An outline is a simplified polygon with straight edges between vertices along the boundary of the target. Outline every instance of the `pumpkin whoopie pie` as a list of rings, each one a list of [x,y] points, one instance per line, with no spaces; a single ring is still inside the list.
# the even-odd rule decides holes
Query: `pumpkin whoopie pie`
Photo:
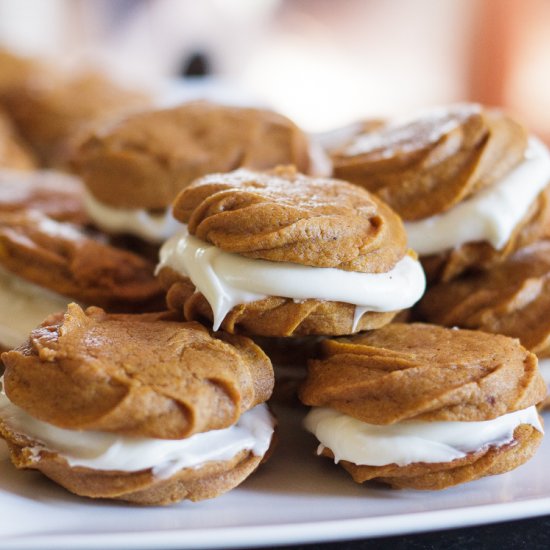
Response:
[[[398,216],[379,199],[359,187],[337,180],[310,177],[300,174],[292,167],[280,167],[274,171],[261,173],[242,169],[230,173],[205,176],[182,191],[174,203],[174,217],[187,226],[163,245],[157,270],[162,284],[168,291],[167,302],[171,310],[182,311],[188,320],[205,319],[231,333],[240,331],[262,336],[342,335],[382,326],[391,321],[397,311],[410,306],[421,297],[425,282],[420,264],[408,250],[403,226]]]
[[[175,232],[179,226],[170,215],[170,205],[179,192],[198,177],[211,173],[231,171],[240,167],[263,170],[282,164],[295,164],[302,172],[311,168],[309,144],[306,136],[295,124],[285,117],[269,110],[226,106],[203,101],[195,101],[171,108],[138,113],[96,131],[82,144],[73,161],[73,168],[83,179],[87,187],[87,203],[90,216],[99,227],[111,233],[129,233],[159,244]]]
[[[80,180],[66,173],[48,170],[0,170],[0,212],[15,212],[23,210],[36,210],[57,221],[64,222],[70,222],[77,225],[84,226],[89,224],[83,201],[83,187]]]
[[[398,488],[439,489],[514,469],[532,457],[542,438],[542,427],[536,406],[546,396],[546,386],[538,369],[536,356],[522,347],[517,339],[482,332],[439,327],[434,325],[393,323],[378,330],[347,338],[323,341],[323,357],[309,362],[308,376],[300,391],[301,402],[313,407],[305,420],[305,427],[321,441],[317,452],[332,459],[348,471],[356,482],[377,480]]]
[[[0,345],[10,348],[20,344],[28,335],[29,331],[50,314],[65,309],[68,302],[75,300],[87,304],[96,304],[111,311],[155,311],[163,308],[163,293],[154,275],[154,264],[133,253],[107,244],[99,235],[91,236],[79,225],[56,221],[37,210],[27,209],[4,211],[0,207]]]
[[[108,314],[98,308],[83,309],[72,303],[65,313],[52,316],[32,332],[26,344],[1,356],[5,365],[4,394],[0,396],[0,433],[7,443],[13,463],[19,468],[39,470],[71,492],[93,498],[110,498],[151,505],[168,504],[184,499],[197,500],[214,497],[233,488],[251,474],[264,458],[271,444],[275,423],[265,403],[273,389],[273,371],[268,357],[249,338],[221,333],[213,335],[200,324],[175,322],[165,314]]]
[[[2,101],[20,134],[29,143],[43,167],[65,167],[75,148],[91,128],[103,121],[145,108],[151,104],[151,99],[142,93],[121,87],[101,73],[86,71],[74,74],[59,71],[51,73],[37,74],[28,78],[4,93]]]
[[[476,329],[518,338],[525,347],[537,355],[541,372],[546,382],[550,386],[550,241],[540,241],[520,250],[500,264],[487,271],[470,273],[448,282],[438,284],[430,288],[416,308],[417,316],[425,321],[451,327],[455,326],[470,329]]]
[[[491,267],[523,246],[550,235],[550,153],[539,140],[531,136],[521,124],[500,111],[484,108],[477,104],[460,104],[428,111],[409,121],[391,124],[359,137],[333,154],[334,175],[363,186],[385,200],[405,221],[410,245],[421,257],[429,280],[448,280],[467,270]]]

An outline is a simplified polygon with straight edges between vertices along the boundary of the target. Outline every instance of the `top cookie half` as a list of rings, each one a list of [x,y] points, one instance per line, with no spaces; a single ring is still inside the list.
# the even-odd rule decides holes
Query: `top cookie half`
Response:
[[[196,181],[179,195],[174,203],[174,217],[187,225],[191,234],[225,251],[253,258],[279,262],[288,262],[317,267],[333,267],[345,270],[369,273],[388,272],[405,254],[407,249],[405,232],[401,220],[386,204],[363,189],[339,180],[306,177],[290,167],[280,167],[271,172],[263,173],[241,170],[226,174],[212,174]]]

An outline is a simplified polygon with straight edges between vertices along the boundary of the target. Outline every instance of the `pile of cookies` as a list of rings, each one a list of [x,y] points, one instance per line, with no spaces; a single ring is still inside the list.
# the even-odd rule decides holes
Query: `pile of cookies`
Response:
[[[376,480],[398,487],[438,489],[513,469],[533,456],[544,432],[537,407],[544,401],[547,389],[536,358],[550,356],[550,325],[545,319],[546,266],[550,267],[548,187],[550,180],[550,155],[544,145],[506,114],[469,103],[436,109],[401,122],[365,121],[323,136],[309,136],[286,117],[268,110],[232,107],[199,101],[161,110],[144,94],[123,89],[98,74],[63,74],[40,63],[0,52],[0,276],[0,341],[4,371],[0,407],[0,429],[15,467],[38,470],[77,495],[152,504],[212,498],[240,484],[274,451],[276,420],[267,404],[277,383],[270,358],[301,347],[309,368],[297,392],[302,404],[312,407],[303,424],[319,441],[317,452],[344,467],[357,482]]]

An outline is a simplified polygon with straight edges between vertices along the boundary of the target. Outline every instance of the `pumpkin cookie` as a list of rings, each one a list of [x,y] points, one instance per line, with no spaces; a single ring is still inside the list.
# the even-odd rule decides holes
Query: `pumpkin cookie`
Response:
[[[162,285],[168,290],[167,301],[171,309],[182,311],[187,319],[206,318],[229,332],[241,331],[262,336],[281,336],[327,334],[334,335],[347,334],[384,325],[400,310],[417,301],[424,290],[424,276],[419,264],[407,251],[405,234],[399,217],[381,201],[364,190],[342,181],[304,176],[293,169],[282,167],[268,173],[239,170],[231,173],[210,175],[198,180],[181,192],[174,204],[174,216],[188,227],[172,238],[161,248],[161,260],[157,269]]]
[[[153,274],[153,264],[130,252],[112,247],[98,239],[91,238],[80,227],[67,223],[57,222],[35,210],[22,210],[14,212],[0,212],[0,313],[0,344],[10,347],[16,346],[27,336],[29,331],[48,315],[56,311],[63,310],[71,299],[86,303],[98,304],[110,310],[121,311],[148,311],[162,309],[162,292]]]
[[[348,339],[325,340],[323,358],[310,361],[308,377],[300,392],[301,401],[314,407],[305,419],[305,425],[320,441],[318,453],[332,458],[343,466],[358,483],[374,479],[397,487],[423,489],[439,489],[510,470],[522,464],[533,455],[542,437],[542,426],[535,406],[545,398],[546,386],[538,370],[536,356],[521,346],[517,340],[499,335],[420,324],[395,324]]]
[[[68,158],[89,129],[104,120],[143,108],[150,104],[150,100],[143,94],[122,88],[99,73],[86,72],[77,75],[60,73],[38,76],[28,79],[4,95],[4,103],[19,132],[30,145],[44,166],[65,166]]]
[[[192,102],[173,108],[136,114],[96,132],[82,144],[73,162],[74,169],[81,175],[88,188],[87,201],[90,215],[98,226],[111,233],[133,233],[147,240],[161,242],[174,233],[178,226],[170,215],[169,207],[176,195],[196,178],[214,172],[226,172],[241,167],[256,169],[272,168],[278,164],[294,164],[302,171],[308,170],[310,163],[307,136],[288,119],[274,112],[260,109],[230,107],[201,101]]]
[[[29,149],[22,141],[17,134],[8,116],[0,108],[0,170],[6,169],[21,170],[32,170],[36,165],[35,160],[32,153]]]
[[[273,370],[266,355],[250,339],[220,333],[214,336],[198,323],[181,323],[170,320],[166,314],[111,315],[98,308],[82,309],[73,303],[64,314],[53,316],[32,332],[28,341],[18,349],[3,354],[5,394],[0,398],[0,432],[7,442],[13,462],[19,468],[37,469],[75,494],[96,498],[114,498],[142,504],[168,504],[184,499],[199,500],[216,496],[234,487],[255,470],[269,448],[275,424],[264,403],[273,389]]]
[[[417,307],[417,313],[422,319],[436,324],[482,330],[488,332],[502,334],[518,338],[524,346],[538,356],[542,374],[546,381],[550,385],[550,370],[548,366],[550,354],[550,242],[542,241],[520,250],[499,265],[485,272],[467,274],[452,281],[438,284],[430,288]]]
[[[56,72],[53,68],[41,60],[21,56],[11,51],[4,48],[0,48],[0,104],[6,95],[22,90],[30,81],[49,77]]]
[[[469,269],[487,268],[502,260],[523,246],[550,235],[549,183],[550,179],[550,154],[542,143],[529,135],[524,127],[500,111],[485,109],[476,104],[462,104],[430,111],[409,122],[389,125],[381,129],[359,137],[333,155],[334,175],[356,183],[376,193],[401,215],[405,221],[410,244],[421,256],[429,279],[448,280]]]
[[[56,221],[69,222],[79,225],[89,224],[83,201],[83,187],[80,180],[65,173],[45,170],[34,171],[0,170],[0,212],[15,212],[23,210],[37,210]]]

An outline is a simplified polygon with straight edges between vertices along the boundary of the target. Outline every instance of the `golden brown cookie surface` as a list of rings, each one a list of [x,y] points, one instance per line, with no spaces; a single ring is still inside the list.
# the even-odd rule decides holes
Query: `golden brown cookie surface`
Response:
[[[343,181],[305,176],[288,167],[280,167],[272,172],[264,173],[241,170],[226,174],[213,174],[200,179],[181,192],[174,203],[174,217],[187,224],[191,234],[224,250],[252,258],[322,267],[334,267],[345,270],[372,273],[383,273],[391,270],[406,253],[406,237],[402,223],[397,215],[381,201],[366,191]]]
[[[305,172],[309,164],[307,137],[291,121],[279,114],[266,110],[230,107],[204,102],[191,102],[175,108],[140,113],[129,117],[117,124],[108,126],[97,132],[83,143],[74,160],[75,170],[81,175],[93,196],[99,201],[111,207],[157,209],[165,209],[178,193],[196,178],[212,172],[229,171],[242,167],[263,170],[281,164],[294,164]]]
[[[299,396],[306,405],[332,408],[365,422],[376,424],[391,424],[405,420],[483,421],[538,404],[546,395],[546,386],[538,370],[536,357],[520,345],[518,341],[507,337],[474,331],[449,329],[430,325],[393,323],[375,331],[348,338],[323,341],[323,359],[310,361],[308,377]]]
[[[63,428],[79,430],[97,430],[129,435],[173,439],[187,437],[193,434],[226,427],[234,424],[242,413],[268,398],[273,388],[273,371],[268,357],[250,339],[219,333],[214,337],[199,323],[181,323],[162,319],[167,314],[110,315],[98,308],[90,308],[85,312],[78,306],[72,303],[63,318],[53,316],[32,332],[27,343],[3,355],[5,392],[10,400],[36,418]]]
[[[358,184],[377,194],[406,220],[418,220],[443,212],[472,194],[498,180],[522,160],[527,144],[527,133],[524,127],[499,111],[484,109],[476,104],[460,104],[431,111],[407,123],[388,125],[380,130],[359,137],[338,152],[333,154],[334,172],[335,176]]]
[[[129,311],[158,309],[162,307],[162,291],[153,274],[154,265],[137,255],[90,238],[80,229],[73,225],[54,221],[38,211],[27,210],[14,212],[0,212],[0,266],[24,279],[60,294],[85,303],[92,303],[112,310]]]
[[[519,251],[504,262],[485,272],[472,273],[452,281],[436,285],[429,289],[417,307],[419,316],[429,322],[447,326],[455,326],[501,334],[518,338],[526,348],[538,355],[546,356],[550,355],[550,242],[539,242]]]
[[[81,182],[76,178],[60,172],[48,171],[30,171],[26,172],[10,170],[0,171],[0,212],[14,212],[22,210],[36,210],[57,221],[65,221],[81,225],[88,224],[88,218],[82,200],[83,188]]]
[[[95,124],[102,120],[138,109],[143,108],[149,104],[149,100],[143,94],[123,89],[99,73],[87,72],[75,75],[57,74],[27,79],[22,85],[5,96],[4,102],[20,133],[32,147],[43,165],[48,166],[63,165],[88,125]]]
[[[29,170],[34,168],[36,163],[32,153],[19,137],[6,113],[0,109],[0,169]]]
[[[21,56],[4,48],[0,48],[0,101],[1,103],[5,95],[14,91],[20,90],[26,86],[31,80],[39,78],[48,78],[52,73],[52,67],[47,66],[43,61]]]

